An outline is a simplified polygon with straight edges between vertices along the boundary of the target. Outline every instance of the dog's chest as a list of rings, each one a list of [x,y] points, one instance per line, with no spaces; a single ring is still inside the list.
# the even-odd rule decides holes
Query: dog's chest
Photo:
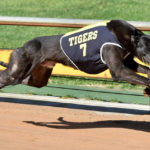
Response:
[[[106,65],[103,60],[102,55],[103,46],[107,44],[116,43],[114,44],[119,44],[118,40],[117,40],[107,28],[106,26],[94,25],[96,26],[92,26],[86,27],[77,31],[65,34],[61,39],[60,42],[62,50],[65,54],[72,62],[76,67],[78,69],[87,73],[96,74],[96,73],[100,73]]]

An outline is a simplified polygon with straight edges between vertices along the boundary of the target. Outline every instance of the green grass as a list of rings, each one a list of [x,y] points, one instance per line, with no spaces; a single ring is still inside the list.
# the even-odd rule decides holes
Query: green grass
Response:
[[[92,78],[74,77],[58,76],[51,76],[50,80],[49,81],[50,84],[62,85],[64,84],[70,86],[80,86],[85,87],[83,86],[90,87],[91,87],[99,89],[119,89],[129,91],[129,90],[136,91],[140,91],[144,89],[144,87],[139,85],[132,85],[128,83],[124,82],[114,82],[110,79],[96,79]]]
[[[14,49],[23,46],[25,42],[39,36],[43,36],[54,35],[61,34],[68,31],[70,31],[73,29],[65,29],[65,32],[63,28],[56,28],[40,27],[32,27],[16,26],[0,26],[1,35],[0,38],[0,48],[12,48]]]
[[[150,21],[149,15],[149,11],[150,1],[148,0],[141,0],[143,1],[135,0],[83,0],[12,0],[7,0],[3,1],[0,1],[0,15],[7,16],[24,16],[45,17],[66,18],[73,18],[100,19],[116,19],[135,20],[141,20]]]
[[[123,90],[107,89],[108,90],[104,89],[91,87],[86,87],[71,85],[70,86],[65,84],[61,85],[55,84],[47,84],[49,85],[42,88],[36,88],[23,85],[9,86],[6,87],[0,90],[1,92],[25,94],[34,95],[54,96],[65,98],[73,98],[80,99],[82,98],[86,100],[86,99],[95,100],[114,102],[127,103],[141,104],[148,105],[149,103],[149,98],[145,98],[143,95],[142,91],[127,91]]]
[[[141,0],[143,1],[135,0],[80,0],[5,0],[0,2],[0,16],[17,16],[40,17],[60,18],[64,18],[97,19],[108,19],[106,20],[115,19],[131,20],[144,21],[150,21],[149,12],[150,0]],[[4,26],[0,26],[0,48],[16,48],[22,46],[26,41],[38,36],[48,35],[61,34],[69,31],[73,29],[58,28],[38,27],[32,27]]]

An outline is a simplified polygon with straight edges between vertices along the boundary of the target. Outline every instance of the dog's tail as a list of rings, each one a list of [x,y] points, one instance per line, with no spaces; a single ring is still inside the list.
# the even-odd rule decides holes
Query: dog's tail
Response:
[[[8,64],[2,61],[0,61],[0,65],[7,68],[8,66]]]

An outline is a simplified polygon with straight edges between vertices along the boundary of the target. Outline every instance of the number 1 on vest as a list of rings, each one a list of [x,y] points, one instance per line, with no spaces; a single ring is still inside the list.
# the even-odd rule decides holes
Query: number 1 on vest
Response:
[[[85,57],[86,56],[87,44],[85,43],[81,44],[80,45],[80,49],[84,50],[83,51],[83,57]]]

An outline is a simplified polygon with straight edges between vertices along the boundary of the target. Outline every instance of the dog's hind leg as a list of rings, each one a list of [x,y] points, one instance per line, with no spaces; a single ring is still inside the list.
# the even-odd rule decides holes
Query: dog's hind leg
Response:
[[[25,84],[30,86],[39,87],[39,88],[47,85],[47,84],[52,72],[52,68],[48,68],[41,66],[43,65],[38,65],[31,73],[31,75],[30,75],[22,81],[22,84]]]
[[[1,88],[8,85],[13,85],[21,83],[21,82],[24,78],[25,73],[28,69],[29,67],[30,69],[30,61],[28,61],[28,57],[25,54],[23,50],[23,48],[20,48],[16,50],[11,54],[8,66],[7,67],[4,71],[0,71],[0,88]]]

